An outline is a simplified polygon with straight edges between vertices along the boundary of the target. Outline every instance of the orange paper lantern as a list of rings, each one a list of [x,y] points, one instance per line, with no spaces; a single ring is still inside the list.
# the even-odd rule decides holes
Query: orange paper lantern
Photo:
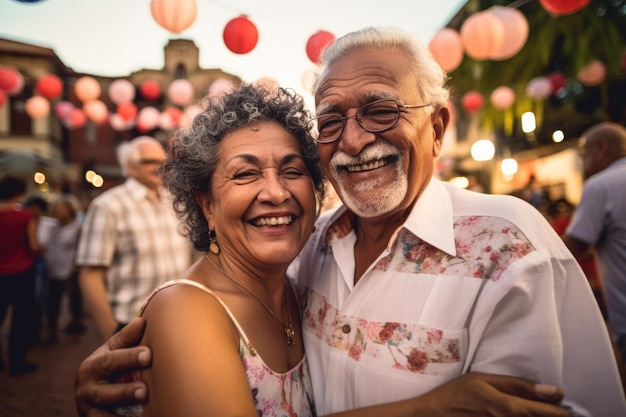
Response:
[[[449,28],[445,28],[438,31],[431,40],[428,45],[430,51],[434,58],[439,64],[443,70],[448,72],[453,71],[460,65],[463,59],[464,53],[463,45],[461,37],[456,30]]]
[[[108,117],[108,110],[104,102],[100,100],[95,99],[86,102],[83,106],[84,112],[88,119],[92,121],[97,124],[103,123]]]
[[[529,32],[529,24],[524,14],[515,8],[509,7],[496,7],[489,10],[492,14],[502,21],[504,32],[503,40],[501,46],[492,53],[491,58],[495,60],[503,60],[511,58],[519,52],[523,47],[527,40]]]
[[[477,60],[483,60],[488,59],[502,47],[505,34],[505,29],[501,20],[488,11],[474,13],[464,21],[461,27],[460,33],[465,51],[467,55]]]
[[[589,64],[577,73],[577,78],[583,85],[588,86],[597,86],[603,82],[606,76],[606,67],[602,61],[596,60],[592,60]]]
[[[197,16],[197,7],[196,0],[151,0],[151,12],[154,19],[159,25],[173,33],[179,33],[187,29],[194,23]]]
[[[239,54],[245,54],[253,50],[258,41],[258,32],[256,26],[244,15],[243,15],[228,22],[224,28],[223,37],[225,44],[230,51]]]
[[[39,96],[33,96],[26,101],[25,106],[25,111],[31,118],[36,119],[40,119],[46,117],[49,113],[50,109],[50,105],[47,99],[43,97]]]
[[[76,96],[80,101],[85,102],[92,100],[99,99],[101,92],[101,87],[98,81],[94,78],[90,76],[83,76],[77,80],[74,87],[74,91]]]
[[[311,36],[308,40],[306,44],[306,53],[308,57],[313,63],[318,64],[320,61],[322,51],[327,45],[331,43],[335,40],[335,36],[331,33],[327,31],[321,30]]]
[[[49,100],[53,100],[59,97],[63,91],[63,84],[60,78],[53,74],[49,74],[43,76],[38,79],[36,84],[36,88],[40,95]]]

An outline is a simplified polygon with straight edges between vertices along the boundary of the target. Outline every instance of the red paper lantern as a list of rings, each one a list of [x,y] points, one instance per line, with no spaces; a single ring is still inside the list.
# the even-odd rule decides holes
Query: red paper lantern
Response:
[[[159,83],[153,80],[144,80],[140,85],[139,91],[142,96],[147,100],[154,101],[161,97],[162,92],[161,87]]]
[[[137,107],[134,103],[130,102],[125,102],[118,104],[116,112],[123,120],[128,121],[135,119],[137,115],[138,111]]]
[[[556,73],[549,74],[547,77],[551,84],[553,93],[557,93],[566,86],[567,80],[564,74],[563,74],[559,72],[554,72]]]
[[[85,125],[86,121],[87,121],[87,117],[82,109],[78,108],[74,108],[71,112],[67,119],[65,120],[67,127],[71,129],[75,128],[79,128]]]
[[[462,106],[467,112],[472,113],[476,112],[481,109],[484,103],[484,99],[482,95],[478,92],[474,91],[468,91],[462,98],[462,103],[461,101]]]
[[[20,92],[22,90],[24,83],[23,78],[20,72],[12,68],[4,67],[0,67],[0,90],[4,90],[8,95],[13,95]]]
[[[63,84],[60,78],[53,74],[49,74],[43,76],[38,79],[36,84],[36,88],[40,95],[49,100],[53,100],[59,97],[63,91]]]
[[[561,16],[565,15],[572,14],[583,8],[589,4],[590,0],[540,0],[541,6],[548,12],[556,16]]]
[[[453,71],[460,65],[463,59],[464,53],[463,45],[461,37],[456,30],[449,28],[445,28],[438,31],[431,40],[428,45],[430,51],[434,58],[439,64],[443,70],[448,72]]]
[[[524,14],[517,9],[510,7],[496,7],[489,10],[492,14],[501,20],[504,28],[504,35],[502,45],[492,53],[491,58],[495,60],[503,60],[511,58],[519,52],[523,47],[527,40],[529,32],[529,24]]]
[[[4,105],[6,101],[6,94],[4,90],[0,90],[0,107],[1,109]]]
[[[47,99],[43,97],[39,96],[33,96],[26,101],[25,106],[25,111],[31,118],[36,119],[40,119],[46,117],[49,113],[50,109],[50,105]]]
[[[196,0],[151,0],[151,12],[153,17],[158,24],[171,32],[179,33],[187,29],[194,23],[197,16],[197,7]]]
[[[308,40],[306,44],[306,53],[308,57],[314,64],[320,64],[321,53],[324,48],[335,40],[335,36],[331,33],[327,31],[321,30],[311,36]]]
[[[464,21],[461,27],[460,33],[465,51],[467,55],[477,60],[483,60],[488,59],[502,47],[504,41],[505,29],[501,20],[488,11],[474,13]]]
[[[232,52],[238,54],[245,54],[253,50],[258,41],[258,32],[256,26],[244,15],[233,19],[226,24],[223,33],[223,39],[228,49]]]

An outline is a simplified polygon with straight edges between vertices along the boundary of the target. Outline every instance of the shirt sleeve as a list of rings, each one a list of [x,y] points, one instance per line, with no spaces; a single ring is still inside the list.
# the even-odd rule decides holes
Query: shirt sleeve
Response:
[[[590,181],[583,187],[583,191],[580,202],[575,210],[570,224],[567,229],[566,233],[575,238],[590,245],[595,245],[598,241],[604,227],[604,222],[606,218],[606,212],[607,194],[605,189],[601,187],[597,183]]]

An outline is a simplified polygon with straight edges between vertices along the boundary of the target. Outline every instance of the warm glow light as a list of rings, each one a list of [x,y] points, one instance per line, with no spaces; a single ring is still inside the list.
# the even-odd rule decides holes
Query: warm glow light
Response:
[[[98,188],[102,186],[104,182],[103,178],[99,175],[95,174],[93,177],[91,182],[93,186]]]
[[[96,173],[92,170],[88,170],[85,174],[85,179],[90,183],[94,182],[93,181],[93,179],[96,175]]]
[[[479,161],[484,161],[491,160],[495,154],[495,146],[490,140],[482,139],[477,141],[472,145],[471,150],[471,155],[474,160]]]
[[[512,158],[507,158],[502,160],[501,165],[501,171],[503,175],[507,176],[511,176],[515,174],[518,170],[518,164],[516,160]]]
[[[469,185],[469,181],[467,177],[458,177],[452,178],[449,182],[455,186],[459,188],[467,188]]]
[[[559,130],[553,131],[552,138],[555,143],[559,143],[563,141],[564,139],[564,135],[563,131]]]
[[[43,184],[46,180],[46,178],[44,174],[40,172],[36,172],[34,175],[34,182],[38,184]]]
[[[536,122],[534,113],[530,112],[524,112],[521,117],[522,129],[524,133],[530,133],[535,131],[536,127]]]

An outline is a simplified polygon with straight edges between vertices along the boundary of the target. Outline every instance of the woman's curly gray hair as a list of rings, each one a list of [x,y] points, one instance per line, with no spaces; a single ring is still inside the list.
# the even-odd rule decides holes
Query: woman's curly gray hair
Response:
[[[296,138],[306,165],[314,184],[319,210],[324,194],[324,175],[320,165],[318,151],[311,137],[308,122],[310,116],[303,99],[292,90],[280,88],[270,91],[265,87],[246,84],[219,99],[207,100],[202,111],[196,115],[189,127],[177,130],[168,152],[168,156],[162,168],[164,182],[173,197],[174,208],[183,221],[182,231],[199,251],[207,251],[209,247],[208,223],[195,196],[211,193],[211,179],[219,160],[219,144],[227,134],[262,121],[277,121]]]

